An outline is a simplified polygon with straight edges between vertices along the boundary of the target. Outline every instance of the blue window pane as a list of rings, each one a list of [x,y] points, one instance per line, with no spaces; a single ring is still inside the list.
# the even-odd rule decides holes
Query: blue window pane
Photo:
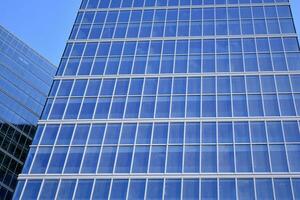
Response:
[[[25,182],[26,181],[22,180],[24,181],[20,180],[17,185],[16,189],[14,193],[13,199],[20,199],[20,196],[22,192]]]
[[[106,131],[105,136],[104,144],[117,144],[119,140],[120,130],[121,124],[109,124],[107,127]]]
[[[129,95],[140,95],[142,92],[144,79],[132,79],[130,85]]]
[[[87,83],[87,81],[85,80],[77,80],[77,82],[76,80],[73,88],[72,93],[71,95],[74,96],[83,96],[84,94]]]
[[[118,173],[128,173],[130,172],[132,156],[133,152],[133,148],[131,147],[119,147],[117,160],[116,163],[115,172]]]
[[[229,95],[221,95],[217,96],[217,110],[218,116],[223,117],[231,117],[232,115],[231,100],[231,96]]]
[[[66,105],[67,101],[67,99],[63,98],[58,98],[54,101],[51,113],[49,117],[49,119],[62,119]]]
[[[235,180],[233,179],[220,179],[219,182],[219,199],[236,199],[236,189]]]
[[[299,142],[300,140],[300,136],[298,123],[294,121],[290,121],[292,122],[283,122],[283,127],[284,129],[286,142]]]
[[[23,194],[22,199],[26,199],[31,200],[37,199],[39,192],[41,184],[41,181],[39,180],[29,180],[26,185],[24,189],[24,190]]]
[[[232,143],[233,141],[233,128],[231,123],[230,123],[222,122],[224,123],[219,123],[218,126],[218,142],[221,143]]]
[[[265,124],[264,122],[251,122],[250,126],[251,130],[251,136],[252,142],[265,142],[267,141],[266,137],[266,133]]]
[[[200,117],[201,109],[201,97],[199,96],[188,96],[187,99],[187,109],[186,113],[187,117]]]
[[[207,145],[203,146],[202,145],[201,160],[201,171],[204,172],[216,172],[217,170],[217,149],[215,145],[205,146]]]
[[[147,171],[148,165],[149,151],[149,147],[147,146],[137,146],[135,149],[133,165],[132,172],[135,173],[146,173]]]
[[[293,99],[292,95],[288,94],[282,94],[278,95],[279,97],[279,101],[281,110],[281,114],[284,116],[295,116],[296,114],[295,108],[294,106]]]
[[[172,79],[170,78],[161,78],[159,81],[159,86],[158,93],[161,94],[171,94]]]
[[[200,146],[187,146],[185,147],[184,158],[185,158],[184,163],[184,172],[198,172],[199,174],[200,168]]]
[[[93,124],[91,129],[90,132],[88,143],[89,144],[102,144],[102,140],[103,140],[105,128],[105,124]]]
[[[156,110],[156,114],[154,115],[158,118],[167,118],[169,117],[170,109],[170,97],[168,96],[158,96],[157,99]]]
[[[255,199],[254,186],[253,179],[240,179],[237,181],[238,189],[238,198],[240,199],[251,200]]]
[[[290,171],[295,172],[299,172],[300,170],[300,145],[295,144],[295,145],[290,144],[288,145],[287,146],[287,153],[289,162],[290,170]]]
[[[73,134],[74,126],[75,125],[69,125],[65,124],[63,125],[62,125],[60,130],[58,138],[56,144],[61,145],[66,145],[70,144],[71,139]]]
[[[200,143],[200,123],[188,123],[186,124],[185,137],[185,143],[187,144],[196,143]]]
[[[145,192],[145,188],[146,182],[145,180],[136,180],[134,179],[130,181],[130,184],[127,198],[130,199],[144,199]]]
[[[274,187],[276,199],[293,199],[292,191],[291,188],[290,179],[274,179]]]
[[[68,105],[65,115],[65,117],[63,118],[68,119],[77,119],[77,118],[80,108],[82,100],[82,98],[71,98],[68,103]]]
[[[83,101],[81,111],[79,117],[81,119],[91,119],[93,118],[94,110],[96,103],[96,98],[85,98]]]
[[[172,173],[177,172],[181,172],[182,170],[182,161],[183,151],[182,146],[169,146],[168,149],[167,169],[167,172]]]
[[[191,94],[200,94],[201,88],[201,78],[197,78],[191,77],[193,78],[188,78],[188,93]]]
[[[202,142],[205,143],[216,143],[216,124],[214,123],[203,123],[202,126]]]
[[[126,98],[124,97],[114,97],[112,102],[110,114],[110,118],[123,118],[124,111]]]
[[[165,188],[164,199],[180,199],[181,197],[181,180],[175,179],[167,179],[165,183]]]
[[[272,180],[270,179],[257,179],[255,180],[256,186],[256,195],[258,200],[273,199],[274,199],[273,193]]]
[[[239,172],[252,172],[252,163],[251,150],[250,145],[236,145],[235,147],[236,165],[236,171]]]
[[[246,95],[233,95],[233,115],[236,116],[248,116],[247,105],[246,99]]]
[[[164,146],[153,146],[151,149],[150,165],[149,172],[152,173],[163,173],[165,170],[166,152],[166,147]]]
[[[286,151],[284,146],[282,145],[271,145],[269,146],[271,162],[272,171],[275,172],[279,172],[288,171],[287,161],[286,156]]]
[[[40,147],[36,153],[35,159],[33,163],[31,173],[40,174],[44,173],[46,169],[49,159],[52,149],[53,148],[47,147]]]
[[[77,199],[87,200],[91,198],[90,197],[93,185],[93,180],[79,180],[77,186],[77,187],[74,198]]]
[[[186,92],[186,78],[174,78],[173,87],[173,94],[185,94]]]
[[[183,199],[187,199],[194,200],[199,199],[199,180],[197,179],[187,179],[183,180],[183,189],[182,193],[183,193],[182,195]]]
[[[108,116],[109,111],[111,102],[111,98],[99,98],[97,103],[97,107],[95,113],[95,119],[106,119]]]
[[[58,91],[57,96],[68,96],[70,93],[73,83],[73,81],[71,80],[62,80],[60,86],[59,90]]]
[[[90,125],[89,124],[83,125],[79,124],[81,125],[77,125],[76,130],[75,128],[72,144],[75,145],[73,144],[78,145],[84,145],[86,142],[88,135],[90,127]]]
[[[215,117],[216,115],[216,96],[202,96],[202,116],[205,117]]]
[[[269,161],[268,150],[266,145],[253,145],[252,147],[253,151],[253,155],[254,169],[255,172],[269,172],[270,170],[270,165]]]
[[[265,115],[268,116],[279,116],[280,112],[279,114],[279,110],[277,96],[275,95],[263,95],[264,105],[265,111]]]
[[[43,134],[43,135],[42,139],[40,143],[42,145],[53,145],[55,141],[58,131],[59,126],[57,125],[47,125]]]
[[[84,150],[84,148],[82,147],[71,147],[69,151],[68,157],[66,163],[64,172],[67,173],[78,173],[79,171],[80,165],[81,163]]]
[[[90,80],[86,90],[86,96],[98,96],[98,93],[100,89],[101,80]]]
[[[113,79],[104,79],[102,83],[101,92],[100,90],[100,95],[112,95],[113,93],[114,88],[115,84],[115,80]]]
[[[248,95],[248,99],[249,113],[250,116],[263,116],[263,114],[262,99],[261,95]]]
[[[246,122],[235,122],[234,124],[235,138],[235,142],[240,143],[245,143],[245,142],[249,143],[250,139],[249,132],[249,124]]]
[[[85,151],[85,153],[82,166],[81,168],[81,172],[84,173],[95,173],[96,171],[97,166],[99,157],[100,149],[99,147],[87,147]]]
[[[148,179],[147,187],[147,191],[146,198],[149,199],[162,199],[163,197],[162,198],[163,191],[163,187],[164,181],[159,179],[150,179],[149,181]]]
[[[141,110],[140,117],[143,118],[152,118],[154,114],[155,101],[155,97],[152,97],[147,96],[143,97]]]
[[[268,140],[271,142],[283,142],[283,134],[282,127],[280,122],[267,122],[267,126]]]
[[[117,82],[115,90],[115,95],[126,95],[128,90],[129,83],[129,79],[117,79]]]
[[[216,199],[218,198],[217,181],[216,179],[202,179],[201,182],[201,199],[207,200],[212,199]]]
[[[166,123],[157,123],[155,124],[154,125],[153,140],[153,144],[165,144],[167,143],[168,129],[168,124]]]
[[[234,162],[234,155],[233,146],[231,145],[219,145],[218,148],[218,152],[219,170],[221,172],[231,172],[235,171]]]
[[[153,94],[154,96],[156,93],[157,89],[158,79],[156,78],[146,78],[145,81],[144,89],[143,93],[149,95]]]
[[[181,144],[183,143],[184,127],[184,123],[171,123],[170,126],[169,139],[169,143],[172,144],[172,143],[175,144]]]
[[[112,173],[115,161],[116,153],[117,148],[115,147],[103,147],[101,154],[101,157],[99,165],[98,173]]]
[[[60,199],[72,199],[74,190],[75,189],[76,181],[77,180],[62,180],[60,184],[60,186],[57,194],[57,198]]]
[[[298,179],[294,179],[292,180],[293,184],[293,190],[295,199],[299,199],[300,197],[300,190],[299,192],[300,184],[300,179],[296,178]]]
[[[122,128],[122,131],[120,143],[123,144],[133,144],[135,139],[136,128],[136,124],[124,124]]]
[[[114,180],[111,187],[112,187],[111,190],[112,191],[110,197],[112,199],[126,199],[127,190],[128,184],[128,180],[124,180],[120,179],[121,180]]]
[[[53,152],[52,155],[51,161],[50,161],[47,173],[61,173],[64,165],[67,153],[68,152],[68,148],[66,147],[55,147]]]
[[[150,123],[142,123],[144,124],[139,124],[138,130],[137,132],[137,136],[136,143],[139,144],[150,144],[151,140],[152,130],[152,124]]]
[[[105,179],[103,180],[96,180],[94,188],[94,190],[92,198],[95,199],[108,199],[109,192],[110,186],[110,180],[105,180]]]
[[[137,118],[139,114],[140,102],[140,97],[128,97],[127,102],[126,110],[125,115],[126,118]]]

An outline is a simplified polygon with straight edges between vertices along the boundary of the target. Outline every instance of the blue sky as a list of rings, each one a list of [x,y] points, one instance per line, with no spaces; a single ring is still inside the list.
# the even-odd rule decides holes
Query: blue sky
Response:
[[[1,12],[0,17],[0,24],[6,28],[54,64],[58,65],[62,53],[72,27],[72,25],[75,19],[77,11],[80,5],[81,0],[1,0],[0,7]],[[290,0],[292,5],[293,14],[295,19],[295,23],[299,34],[300,32],[300,0]]]

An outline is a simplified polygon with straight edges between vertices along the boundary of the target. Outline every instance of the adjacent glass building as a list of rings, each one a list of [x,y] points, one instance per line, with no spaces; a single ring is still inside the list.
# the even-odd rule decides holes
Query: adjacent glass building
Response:
[[[300,56],[299,47],[288,0],[83,0],[64,53],[35,137],[15,194],[14,199],[151,199],[300,199],[300,135],[299,131],[300,101]]]
[[[15,188],[17,184],[17,177],[21,172],[23,166],[36,130],[38,120],[41,114],[57,68],[39,55],[29,47],[6,30],[0,25],[0,199],[11,199]]]

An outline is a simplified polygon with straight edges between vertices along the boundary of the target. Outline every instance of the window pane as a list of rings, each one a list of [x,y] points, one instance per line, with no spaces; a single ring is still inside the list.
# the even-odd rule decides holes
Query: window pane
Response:
[[[165,188],[164,199],[180,199],[181,197],[181,180],[173,179],[167,179],[165,183]]]
[[[236,199],[236,191],[235,180],[233,179],[220,179],[219,182],[219,199]]]
[[[163,186],[164,182],[162,178],[161,180],[159,179],[150,179],[149,181],[148,179],[147,188],[147,193],[146,198],[149,199],[162,199],[163,190]]]
[[[145,180],[136,180],[134,179],[130,181],[129,192],[127,198],[130,199],[144,199],[145,190],[145,186],[146,182]]]
[[[128,180],[124,180],[120,179],[121,180],[114,180],[111,187],[112,187],[111,190],[112,191],[110,197],[112,199],[126,199],[127,190],[128,184]]]
[[[90,197],[93,185],[93,181],[91,180],[79,180],[77,185],[77,189],[74,197],[76,199],[80,199],[85,200],[86,198],[86,200],[90,199]]]
[[[96,180],[94,188],[93,197],[91,198],[96,199],[108,199],[109,192],[110,186],[110,180]]]

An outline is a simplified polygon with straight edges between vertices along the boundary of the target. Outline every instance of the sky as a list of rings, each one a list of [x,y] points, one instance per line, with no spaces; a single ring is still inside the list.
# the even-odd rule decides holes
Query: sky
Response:
[[[68,38],[78,10],[81,0],[1,0],[0,7],[1,12],[0,17],[0,24],[22,40],[35,50],[54,64],[58,65],[67,40]],[[300,0],[290,0],[291,2],[296,28],[297,26],[298,36],[300,33]]]

